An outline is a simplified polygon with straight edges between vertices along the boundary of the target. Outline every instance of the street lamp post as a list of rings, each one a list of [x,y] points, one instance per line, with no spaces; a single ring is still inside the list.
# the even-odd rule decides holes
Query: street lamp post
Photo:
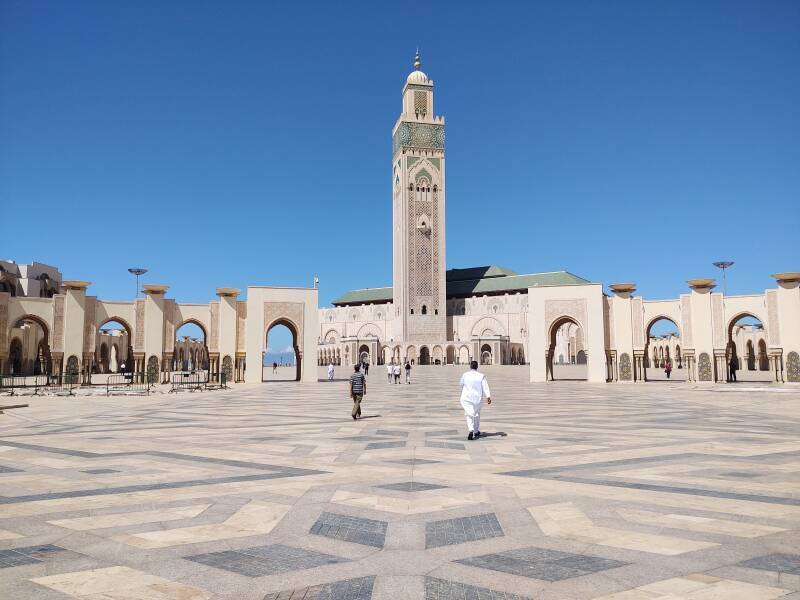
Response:
[[[734,261],[726,260],[722,261],[718,261],[711,263],[716,267],[721,269],[723,273],[723,295],[727,296],[726,271],[729,268],[734,265]]]
[[[139,277],[145,274],[148,270],[144,268],[128,268],[128,272],[136,276],[136,291],[135,298],[138,298],[139,288]]]

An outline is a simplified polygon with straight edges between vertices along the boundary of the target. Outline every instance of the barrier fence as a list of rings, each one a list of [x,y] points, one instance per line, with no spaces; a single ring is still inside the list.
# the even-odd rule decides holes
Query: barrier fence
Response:
[[[141,373],[121,373],[110,375],[107,380],[106,387],[107,396],[118,394],[136,394],[149,395],[151,386],[145,379],[145,374]]]
[[[12,396],[17,395],[24,390],[33,390],[31,395],[39,395],[40,391],[49,386],[48,375],[20,376],[22,375],[0,375],[0,392],[7,392]]]
[[[201,390],[205,389],[208,384],[208,376],[207,372],[181,372],[181,373],[172,373],[170,393],[176,392],[184,390],[193,391]]]

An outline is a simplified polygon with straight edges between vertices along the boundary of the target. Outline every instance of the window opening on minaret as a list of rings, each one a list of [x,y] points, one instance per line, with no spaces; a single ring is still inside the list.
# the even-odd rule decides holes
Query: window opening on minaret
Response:
[[[426,305],[423,305],[421,311],[422,314],[425,315],[427,314],[427,309]]]

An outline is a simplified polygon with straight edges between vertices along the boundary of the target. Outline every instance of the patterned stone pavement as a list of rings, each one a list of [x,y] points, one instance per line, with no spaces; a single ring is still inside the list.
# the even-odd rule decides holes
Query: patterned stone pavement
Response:
[[[697,388],[681,382],[615,386],[565,382],[534,386],[526,382],[527,370],[519,367],[487,368],[496,401],[482,413],[485,437],[468,443],[457,395],[458,367],[415,368],[413,385],[388,385],[379,368],[370,378],[361,421],[352,421],[344,380],[315,384],[269,383],[213,392],[142,397],[30,397],[30,407],[0,415],[0,598],[110,600],[458,599],[749,600],[800,600],[800,388],[749,385]]]

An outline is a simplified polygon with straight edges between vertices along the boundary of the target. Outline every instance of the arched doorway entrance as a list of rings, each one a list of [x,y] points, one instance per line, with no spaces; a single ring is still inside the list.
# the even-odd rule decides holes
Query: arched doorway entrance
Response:
[[[8,358],[3,365],[3,373],[28,376],[37,375],[52,375],[52,362],[49,344],[49,331],[45,322],[39,318],[31,315],[26,315],[15,322],[8,333],[9,345],[7,354]]]
[[[430,351],[427,346],[420,346],[419,363],[421,365],[430,365],[431,360]]]
[[[677,324],[670,318],[663,316],[658,316],[651,320],[646,329],[646,338],[643,359],[644,363],[644,381],[686,381],[686,375],[682,362],[677,358],[680,354],[680,330]],[[668,376],[667,371],[667,365],[671,366]]]
[[[446,351],[446,364],[451,365],[456,364],[457,355],[456,354],[456,348],[453,346],[447,346]]]
[[[546,358],[546,372],[548,381],[563,380],[586,380],[588,376],[588,368],[586,364],[586,354],[583,329],[575,319],[566,316],[555,320],[550,328],[549,335],[550,342]]]
[[[493,359],[491,346],[488,344],[483,344],[480,349],[480,363],[483,365],[491,365]]]
[[[205,327],[198,321],[192,319],[182,322],[176,329],[171,371],[180,372],[196,372],[207,373],[209,369],[209,354],[207,344],[207,337]]]
[[[265,335],[265,349],[262,354],[262,382],[273,381],[299,381],[301,377],[301,363],[302,359],[298,345],[298,331],[295,325],[287,319],[279,319],[268,325]]]
[[[368,346],[364,344],[359,347],[358,355],[360,364],[371,364],[370,350]]]
[[[726,347],[725,366],[726,381],[733,381],[732,361],[737,368],[735,372],[735,380],[745,382],[772,381],[767,353],[766,336],[766,331],[762,321],[752,313],[742,313],[733,317],[728,324],[728,339]]]
[[[132,345],[132,331],[128,323],[119,317],[111,317],[99,323],[96,333],[94,369],[95,374],[104,375],[134,371],[134,361]],[[93,378],[93,383],[106,383],[107,377],[99,377],[96,382]]]

